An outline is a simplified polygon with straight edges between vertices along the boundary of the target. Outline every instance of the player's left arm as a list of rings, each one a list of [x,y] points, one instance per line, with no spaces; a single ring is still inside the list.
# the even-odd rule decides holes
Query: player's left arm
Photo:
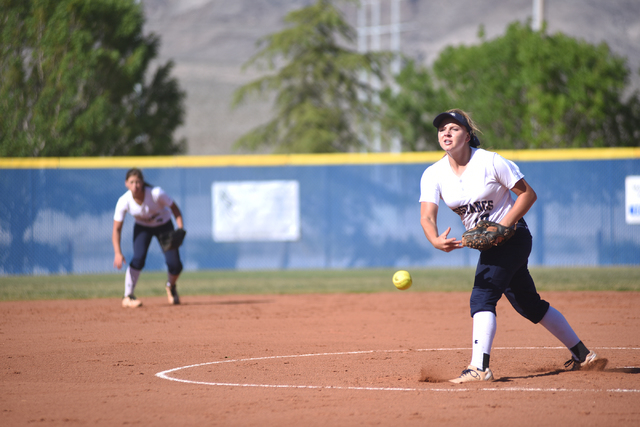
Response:
[[[511,190],[516,196],[515,202],[511,209],[499,223],[507,227],[512,227],[528,212],[537,199],[537,195],[531,186],[530,186],[523,177],[517,182]]]
[[[171,210],[176,220],[177,229],[178,228],[183,229],[184,227],[182,214],[179,208],[175,202],[173,202],[170,207]]]

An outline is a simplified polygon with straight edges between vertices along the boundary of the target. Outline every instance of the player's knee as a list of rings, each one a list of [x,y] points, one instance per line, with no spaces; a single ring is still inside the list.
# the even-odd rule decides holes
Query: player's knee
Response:
[[[145,259],[133,258],[130,263],[130,267],[138,270],[142,270],[143,269],[145,265]]]
[[[533,323],[536,324],[540,322],[547,312],[550,305],[547,301],[540,299],[535,305],[526,310],[523,316]]]
[[[176,262],[168,263],[168,270],[171,275],[175,275],[176,276],[180,274],[182,272],[183,268],[183,264],[180,261]]]

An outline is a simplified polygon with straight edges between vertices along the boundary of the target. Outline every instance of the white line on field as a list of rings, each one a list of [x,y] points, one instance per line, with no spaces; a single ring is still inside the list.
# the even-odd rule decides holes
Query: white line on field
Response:
[[[182,379],[169,376],[170,373],[197,367],[227,363],[233,363],[291,358],[351,355],[381,353],[414,352],[449,351],[468,350],[471,348],[435,348],[431,349],[408,349],[386,350],[374,350],[322,353],[314,353],[295,355],[265,356],[252,358],[234,359],[202,363],[179,367],[160,372],[155,375],[162,379],[190,384],[235,387],[307,389],[353,390],[374,391],[409,391],[442,392],[489,391],[497,391],[550,392],[597,392],[620,393],[640,393],[640,389],[576,389],[554,388],[501,387],[481,388],[461,388],[457,387],[447,388],[414,388],[392,387],[368,387],[317,385],[291,385],[230,383],[199,381]],[[492,350],[535,350],[566,349],[565,347],[497,347]],[[640,348],[632,347],[594,347],[594,349],[615,350],[640,350]]]

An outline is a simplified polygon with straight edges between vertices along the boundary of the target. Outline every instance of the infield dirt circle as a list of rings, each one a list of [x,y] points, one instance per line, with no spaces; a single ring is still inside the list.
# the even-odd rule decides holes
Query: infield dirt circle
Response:
[[[563,313],[588,347],[610,360],[606,370],[599,372],[566,372],[561,368],[570,355],[548,331],[519,317],[503,298],[498,307],[498,331],[490,361],[496,382],[455,385],[445,381],[459,375],[470,359],[471,320],[468,307],[468,293],[431,293],[410,291],[369,294],[261,295],[251,296],[183,296],[181,306],[169,306],[164,298],[145,298],[140,309],[122,309],[118,299],[0,303],[1,318],[0,329],[2,367],[1,426],[45,425],[236,426],[589,426],[639,426],[640,418],[640,292],[541,292],[542,296]]]

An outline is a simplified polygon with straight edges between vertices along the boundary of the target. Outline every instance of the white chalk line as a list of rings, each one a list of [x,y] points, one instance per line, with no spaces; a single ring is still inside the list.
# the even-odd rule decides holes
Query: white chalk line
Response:
[[[371,387],[316,385],[258,384],[240,383],[231,383],[198,381],[182,379],[169,376],[171,373],[192,368],[219,364],[306,357],[339,356],[380,353],[397,353],[443,351],[449,351],[472,350],[469,348],[435,348],[431,349],[408,349],[386,350],[373,350],[325,353],[314,353],[295,355],[266,356],[251,358],[234,359],[202,363],[179,367],[163,371],[156,374],[159,378],[172,381],[198,385],[222,386],[231,387],[267,388],[284,389],[314,389],[366,391],[399,391],[448,392],[483,391],[522,392],[575,392],[640,393],[640,389],[580,389],[512,387],[456,388]],[[566,349],[565,347],[497,347],[492,350],[543,350]],[[594,350],[640,350],[640,348],[630,347],[594,347]]]

